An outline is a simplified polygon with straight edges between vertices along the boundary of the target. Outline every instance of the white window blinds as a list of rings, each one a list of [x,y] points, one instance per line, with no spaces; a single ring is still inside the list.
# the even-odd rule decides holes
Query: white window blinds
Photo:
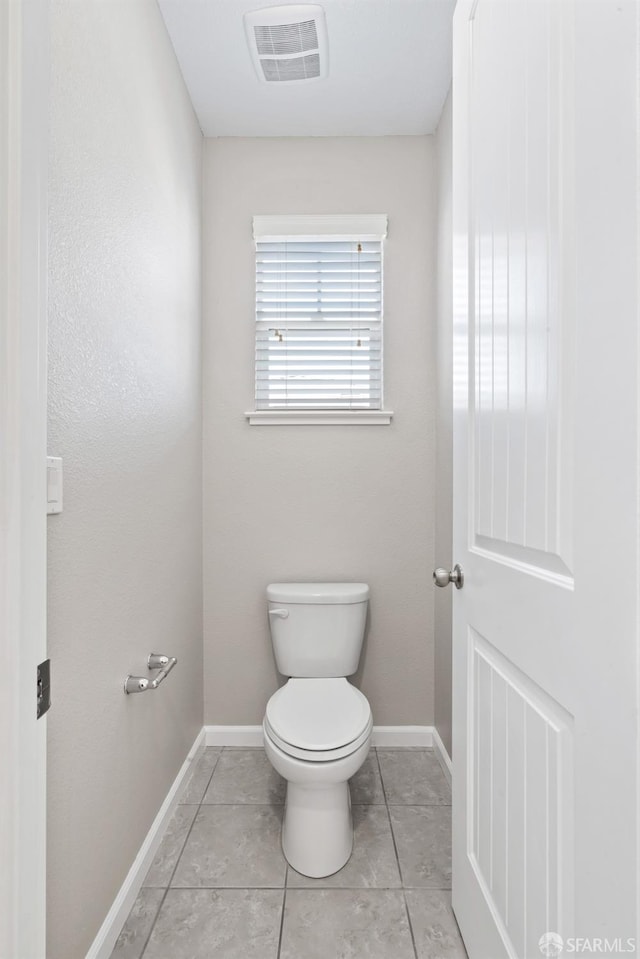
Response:
[[[256,237],[256,410],[378,410],[382,408],[382,243],[386,230],[386,217],[256,217],[253,224]]]

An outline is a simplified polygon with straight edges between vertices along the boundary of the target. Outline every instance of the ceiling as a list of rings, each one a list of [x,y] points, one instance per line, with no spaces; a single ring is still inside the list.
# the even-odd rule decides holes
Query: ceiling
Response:
[[[329,46],[329,73],[326,79],[297,83],[266,83],[258,81],[245,38],[243,12],[281,4],[252,0],[158,0],[195,109],[205,136],[365,136],[429,134],[436,128],[451,79],[451,23],[455,0],[320,0],[326,15]]]

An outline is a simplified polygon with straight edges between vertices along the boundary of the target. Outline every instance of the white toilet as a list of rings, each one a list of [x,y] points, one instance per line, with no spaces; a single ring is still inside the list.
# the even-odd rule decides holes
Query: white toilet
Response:
[[[263,726],[265,751],[274,768],[288,781],[282,836],[283,853],[292,867],[304,875],[317,878],[331,875],[343,867],[352,853],[353,831],[348,780],[359,770],[369,751],[373,721],[370,706],[365,696],[345,679],[357,670],[364,635],[369,589],[365,583],[280,583],[267,586],[270,628],[278,671],[290,679],[268,700]]]

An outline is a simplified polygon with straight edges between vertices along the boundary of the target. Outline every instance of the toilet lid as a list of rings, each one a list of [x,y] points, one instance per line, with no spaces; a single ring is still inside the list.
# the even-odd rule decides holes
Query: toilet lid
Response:
[[[270,698],[266,708],[266,719],[270,728],[280,740],[294,747],[308,751],[328,751],[348,745],[362,735],[370,722],[371,714],[369,703],[365,696],[344,678],[292,678]]]

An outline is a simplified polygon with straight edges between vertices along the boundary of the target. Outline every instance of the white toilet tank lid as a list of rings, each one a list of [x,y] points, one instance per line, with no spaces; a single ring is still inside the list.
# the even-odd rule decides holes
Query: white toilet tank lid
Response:
[[[365,696],[344,678],[319,679],[311,678],[293,678],[277,691],[267,703],[266,717],[270,726],[279,738],[293,746],[310,751],[336,749],[352,742],[365,730],[371,715],[370,706]]]
[[[361,603],[367,600],[369,596],[369,586],[364,583],[274,583],[267,586],[267,599],[271,602],[298,604],[313,604],[320,605]]]

